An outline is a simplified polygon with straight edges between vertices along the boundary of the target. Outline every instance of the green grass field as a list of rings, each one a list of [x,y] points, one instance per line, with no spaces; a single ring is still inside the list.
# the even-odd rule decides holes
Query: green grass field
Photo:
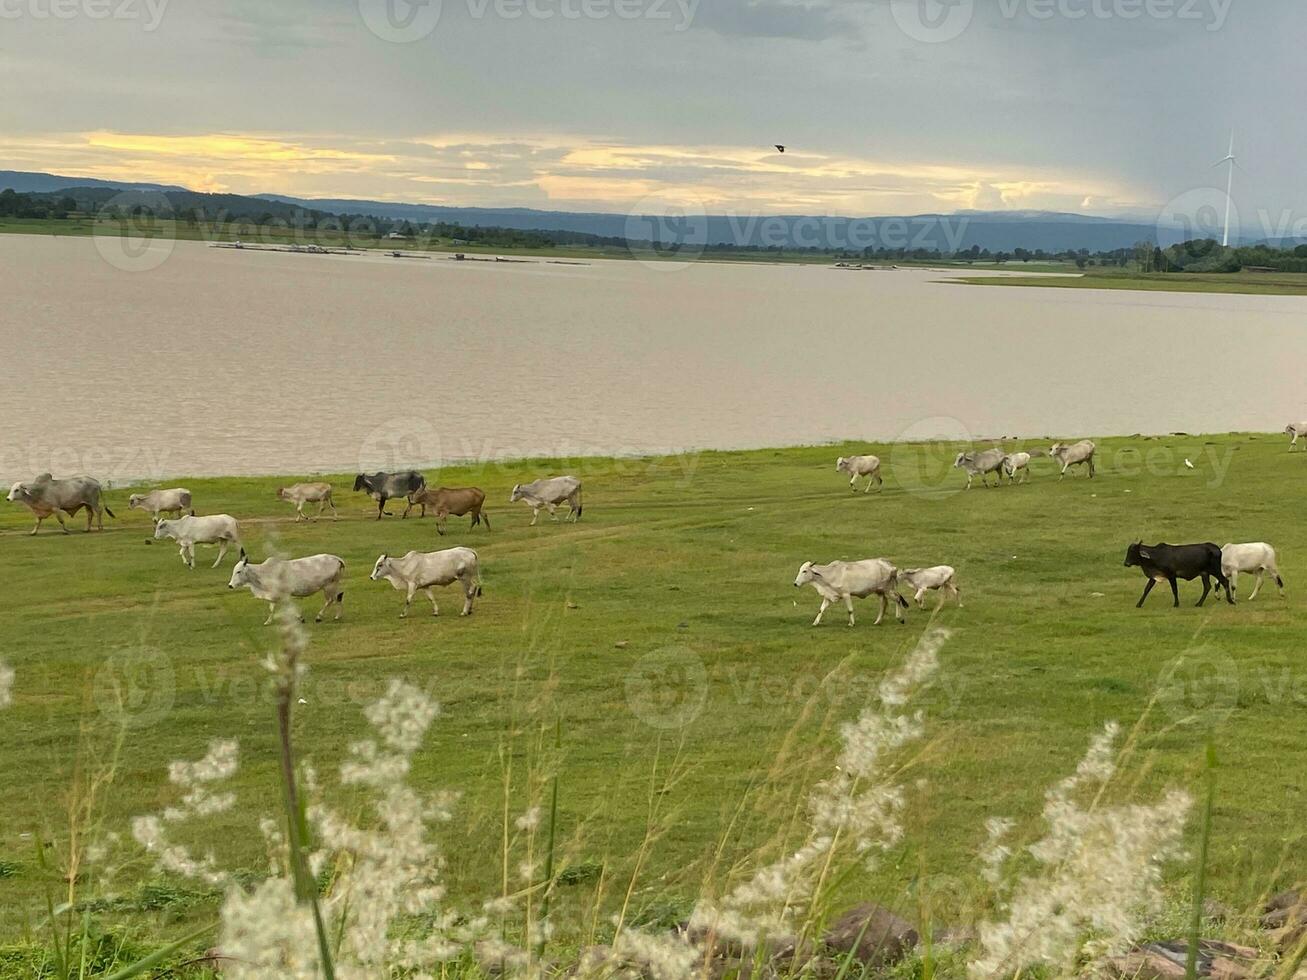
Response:
[[[338,553],[348,564],[344,622],[315,626],[295,729],[300,748],[326,778],[367,726],[360,711],[396,676],[433,692],[445,708],[416,764],[419,784],[463,791],[445,850],[456,895],[493,894],[500,878],[501,817],[538,801],[545,761],[561,736],[560,847],[575,908],[611,907],[635,875],[632,908],[653,922],[683,912],[701,888],[756,852],[783,849],[805,791],[832,763],[837,725],[856,716],[878,679],[937,620],[955,630],[939,681],[923,699],[929,744],[903,778],[912,784],[907,839],[872,879],[848,881],[847,892],[907,909],[924,874],[958,896],[972,892],[986,817],[1009,814],[1032,840],[1045,788],[1073,770],[1093,733],[1112,718],[1139,730],[1115,794],[1153,800],[1168,783],[1196,786],[1209,736],[1221,759],[1211,858],[1211,893],[1238,908],[1307,872],[1300,841],[1307,745],[1304,741],[1307,532],[1300,513],[1307,458],[1291,456],[1278,435],[1104,439],[1099,478],[1057,480],[1048,459],[1037,459],[1030,485],[961,492],[951,446],[879,446],[889,482],[883,495],[852,495],[834,460],[857,446],[721,453],[656,460],[533,461],[442,472],[440,483],[486,488],[493,533],[452,520],[450,537],[438,541],[433,521],[372,520],[376,508],[336,477],[341,520],[299,525],[274,495],[281,479],[168,479],[193,490],[198,511],[239,516],[253,555]],[[150,523],[117,488],[107,495],[118,516],[102,534],[28,533],[29,513],[13,503],[0,510],[0,657],[17,671],[0,757],[0,944],[39,937],[47,889],[67,898],[69,856],[112,831],[122,835],[111,883],[85,865],[72,897],[99,901],[103,922],[151,942],[213,917],[217,897],[155,875],[126,832],[129,818],[174,802],[165,771],[171,760],[200,758],[211,738],[240,738],[239,806],[188,842],[256,878],[266,866],[257,818],[278,811],[272,710],[260,661],[275,641],[262,602],[226,588],[233,560],[212,571],[213,550],[201,549],[199,570],[185,570],[172,543],[146,544]],[[1199,585],[1183,585],[1179,611],[1159,589],[1142,612],[1134,609],[1144,578],[1121,564],[1127,544],[1140,537],[1173,542],[1269,540],[1281,550],[1288,599],[1266,589],[1256,602],[1193,608]],[[958,567],[966,608],[909,613],[907,625],[872,626],[874,603],[861,603],[853,630],[833,608],[823,628],[811,629],[817,594],[791,586],[801,562],[880,556],[906,567],[948,562]],[[400,621],[401,595],[367,578],[378,553],[473,545],[481,553],[486,595],[468,620],[451,590],[436,621],[419,601],[410,620]],[[586,479],[586,512],[581,524],[529,526],[529,510],[506,502],[515,481],[564,468]],[[35,841],[49,842],[42,871]]]

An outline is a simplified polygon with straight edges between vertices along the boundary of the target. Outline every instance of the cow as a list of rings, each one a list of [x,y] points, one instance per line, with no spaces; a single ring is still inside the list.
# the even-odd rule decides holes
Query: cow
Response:
[[[472,616],[474,599],[483,595],[480,579],[479,558],[475,551],[465,548],[458,548],[437,553],[427,554],[411,552],[402,558],[392,558],[384,554],[379,557],[371,575],[373,581],[388,581],[395,589],[406,593],[406,600],[401,615],[402,619],[408,617],[414,596],[419,591],[424,591],[432,603],[435,617],[440,615],[434,589],[438,587],[446,587],[456,582],[461,583],[465,599],[462,616]]]
[[[1269,572],[1276,582],[1281,598],[1285,596],[1284,583],[1279,573],[1276,550],[1270,545],[1265,543],[1251,543],[1247,544],[1227,544],[1222,550],[1222,570],[1229,581],[1229,587],[1234,593],[1237,601],[1238,577],[1240,573],[1251,573],[1256,575],[1256,584],[1248,601],[1254,601],[1263,585],[1265,574]]]
[[[476,488],[453,489],[445,488],[433,489],[429,487],[409,496],[408,505],[403,515],[406,520],[414,506],[422,507],[421,517],[426,518],[427,507],[431,508],[437,519],[437,531],[442,536],[446,534],[448,516],[462,517],[472,515],[471,527],[480,526],[484,521],[487,531],[491,530],[490,518],[483,513],[486,496],[485,492]]]
[[[1292,437],[1289,450],[1292,453],[1300,438],[1307,438],[1307,421],[1289,423],[1284,432]],[[1307,451],[1307,444],[1303,447]]]
[[[882,624],[889,599],[893,599],[895,616],[900,623],[905,623],[903,612],[910,605],[897,590],[899,572],[893,564],[883,558],[857,562],[838,561],[825,565],[817,565],[811,561],[803,564],[794,583],[796,589],[811,584],[822,598],[821,608],[812,626],[820,626],[825,613],[832,603],[843,601],[849,611],[849,627],[855,626],[853,599],[878,595],[880,600],[879,613],[874,625]]]
[[[1023,483],[1028,482],[1030,473],[1030,466],[1032,459],[1032,455],[1026,451],[1007,455],[1002,463],[1002,473],[1013,483],[1019,482]],[[1020,473],[1020,481],[1016,478]]]
[[[1213,543],[1173,546],[1162,543],[1154,546],[1146,546],[1139,542],[1129,546],[1124,563],[1125,567],[1139,567],[1149,579],[1136,608],[1142,608],[1147,597],[1158,582],[1169,582],[1174,596],[1174,609],[1179,607],[1178,579],[1190,581],[1201,576],[1203,584],[1203,594],[1196,606],[1203,606],[1211,590],[1211,578],[1218,582],[1218,599],[1220,587],[1225,589],[1228,602],[1233,606],[1234,600],[1228,580],[1222,569],[1222,551]]]
[[[983,486],[988,487],[987,476],[991,473],[996,474],[997,485],[1001,485],[1001,473],[1007,454],[1001,449],[992,449],[981,452],[966,452],[958,455],[953,468],[964,469],[967,474],[967,490],[971,489],[975,476],[981,476]]]
[[[390,499],[403,499],[424,489],[426,485],[425,477],[416,470],[396,473],[359,474],[354,485],[354,492],[366,491],[378,504],[378,522],[386,515],[385,506]]]
[[[333,501],[333,489],[330,483],[303,483],[278,489],[277,494],[278,499],[295,504],[297,514],[296,523],[306,520],[313,521],[321,517],[326,507],[332,508],[333,520],[338,520],[338,514]],[[303,510],[307,503],[318,503],[317,515],[310,519]]]
[[[35,535],[46,518],[54,515],[64,533],[70,533],[62,515],[73,517],[83,508],[87,511],[87,533],[92,530],[93,518],[97,523],[98,529],[103,531],[103,517],[105,513],[116,520],[116,515],[102,500],[102,488],[100,483],[92,478],[84,476],[55,480],[50,473],[43,473],[30,483],[14,483],[6,498],[11,502],[23,503],[36,517],[36,523],[30,535]]]
[[[558,522],[557,509],[564,502],[569,503],[570,511],[569,517],[574,523],[579,521],[583,513],[582,484],[578,478],[569,476],[550,479],[543,479],[527,485],[518,485],[513,488],[510,502],[526,501],[533,509],[533,519],[530,526],[536,526],[540,511],[547,508],[554,521]]]
[[[1049,449],[1048,455],[1056,461],[1061,467],[1061,475],[1059,479],[1064,479],[1070,467],[1083,465],[1087,466],[1089,476],[1092,480],[1096,474],[1095,458],[1096,446],[1092,441],[1085,440],[1072,445],[1056,443]]]
[[[156,490],[143,494],[132,494],[129,498],[129,510],[140,509],[150,513],[152,521],[157,522],[162,514],[174,515],[178,517],[188,514],[194,516],[191,491],[183,488]]]
[[[930,591],[941,591],[938,609],[942,609],[949,595],[955,599],[959,608],[963,606],[960,590],[957,585],[956,570],[948,566],[938,566],[934,568],[901,570],[899,574],[900,580],[906,583],[915,593],[915,600],[919,608],[925,608],[925,595]]]
[[[857,490],[857,480],[862,477],[867,477],[867,484],[864,493],[870,493],[873,484],[882,490],[884,483],[881,473],[881,460],[873,455],[867,455],[847,458],[841,457],[837,462],[836,471],[851,475],[850,486],[855,494]]]
[[[255,598],[269,602],[270,614],[263,625],[271,625],[276,614],[277,603],[292,598],[303,598],[322,592],[326,601],[314,620],[320,624],[331,606],[336,605],[335,622],[342,618],[344,593],[341,583],[346,563],[338,556],[326,554],[292,560],[272,558],[258,564],[251,563],[243,548],[228,585],[229,589],[247,588]]]
[[[155,525],[154,540],[174,539],[179,545],[181,560],[194,571],[194,546],[198,544],[217,544],[220,552],[211,568],[217,568],[225,558],[229,545],[241,546],[238,522],[230,515],[214,515],[205,517],[185,516],[176,520],[158,520]]]

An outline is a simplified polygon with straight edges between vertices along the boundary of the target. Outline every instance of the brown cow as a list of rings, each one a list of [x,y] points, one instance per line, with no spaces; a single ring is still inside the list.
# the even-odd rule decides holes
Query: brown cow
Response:
[[[484,521],[487,531],[491,529],[489,518],[482,512],[487,495],[482,490],[475,488],[454,489],[444,488],[435,489],[427,487],[408,496],[408,506],[403,515],[405,519],[416,505],[422,508],[421,517],[425,518],[429,506],[438,518],[438,533],[443,536],[446,532],[447,518],[451,515],[457,517],[472,516],[471,527],[476,527]]]

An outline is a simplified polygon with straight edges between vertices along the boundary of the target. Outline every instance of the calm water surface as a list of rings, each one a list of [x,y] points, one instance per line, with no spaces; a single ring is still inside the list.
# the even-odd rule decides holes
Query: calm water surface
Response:
[[[1307,355],[1307,298],[985,288],[940,283],[941,274],[915,271],[853,273],[824,268],[710,264],[661,269],[634,262],[491,264],[230,251],[182,242],[152,271],[127,272],[105,261],[90,239],[0,235],[0,378],[7,406],[0,416],[0,478],[11,482],[47,470],[119,480],[170,475],[304,474],[531,455],[621,454],[786,445],[832,440],[1016,435],[1074,437],[1138,432],[1276,430],[1307,413],[1299,367]]]

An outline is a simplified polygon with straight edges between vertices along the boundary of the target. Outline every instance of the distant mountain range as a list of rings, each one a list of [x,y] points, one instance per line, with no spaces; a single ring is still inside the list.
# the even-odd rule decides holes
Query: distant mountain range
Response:
[[[959,252],[973,249],[1011,252],[1018,248],[1056,252],[1084,249],[1094,252],[1128,248],[1141,241],[1159,243],[1159,225],[1142,221],[1039,211],[970,211],[954,213],[860,218],[793,215],[762,216],[698,215],[686,218],[508,208],[467,208],[348,199],[305,199],[282,195],[209,195],[179,187],[147,182],[130,183],[41,173],[0,171],[0,190],[10,188],[22,193],[46,193],[88,189],[87,198],[102,202],[107,191],[165,192],[177,207],[200,207],[210,211],[286,214],[287,206],[331,214],[363,215],[414,224],[440,222],[471,227],[493,227],[535,232],[567,232],[605,238],[736,246],[827,249],[902,248]],[[1183,229],[1161,228],[1160,244],[1166,246],[1184,239]]]

